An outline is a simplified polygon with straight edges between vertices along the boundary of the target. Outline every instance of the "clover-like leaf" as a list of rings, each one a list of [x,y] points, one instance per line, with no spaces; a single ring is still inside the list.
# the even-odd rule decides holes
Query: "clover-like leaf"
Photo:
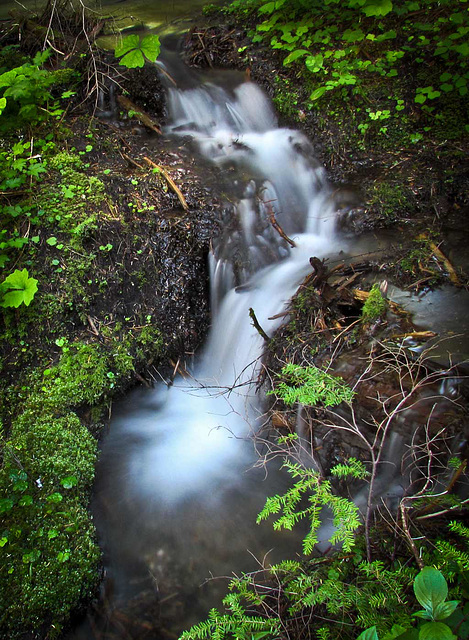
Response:
[[[440,603],[444,602],[448,594],[448,589],[446,581],[442,573],[433,567],[425,567],[416,577],[414,583],[414,590],[416,598],[422,606],[434,616],[436,608]]]
[[[160,41],[158,35],[148,35],[142,39],[141,43],[140,48],[145,57],[151,62],[155,62],[160,52]]]
[[[154,62],[159,54],[160,50],[160,41],[158,35],[150,35],[146,36],[141,40],[138,35],[132,34],[122,39],[115,49],[115,56],[121,59],[119,64],[128,68],[144,67],[145,57],[150,61]]]
[[[4,292],[2,301],[0,304],[1,307],[18,307],[23,303],[28,307],[37,291],[37,279],[29,277],[27,269],[16,270],[5,279],[0,288]]]
[[[76,476],[71,475],[73,476],[68,476],[64,478],[60,481],[61,485],[66,489],[70,489],[74,487],[78,484],[78,481],[76,477]]]

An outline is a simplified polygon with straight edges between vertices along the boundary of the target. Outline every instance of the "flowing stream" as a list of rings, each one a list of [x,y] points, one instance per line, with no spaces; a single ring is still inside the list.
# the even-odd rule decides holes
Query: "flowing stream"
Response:
[[[166,72],[183,81],[180,88],[168,88],[169,121],[165,133],[170,138],[189,144],[201,160],[217,166],[227,196],[219,238],[214,241],[210,267],[213,322],[206,346],[187,375],[175,379],[173,386],[132,392],[117,408],[102,448],[94,499],[95,519],[105,553],[106,575],[101,610],[70,637],[78,639],[102,637],[127,638],[171,638],[206,616],[210,607],[219,605],[228,581],[217,577],[259,569],[275,561],[299,553],[301,532],[272,535],[270,523],[256,528],[254,522],[268,495],[284,490],[284,476],[274,467],[260,467],[252,440],[263,424],[262,397],[255,391],[264,341],[250,318],[251,308],[264,331],[270,336],[284,319],[278,317],[311,267],[309,257],[335,256],[346,244],[335,232],[335,203],[323,169],[316,161],[310,141],[298,131],[280,128],[269,100],[256,85],[237,73],[195,75],[174,59],[171,67],[166,61]],[[272,222],[278,223],[284,233],[279,233]]]
[[[298,131],[278,128],[275,113],[262,91],[240,74],[229,74],[221,79],[206,77],[190,83],[190,89],[169,89],[170,123],[165,134],[190,141],[195,153],[218,165],[228,192],[221,234],[214,244],[211,260],[213,322],[207,344],[189,376],[178,378],[169,389],[163,383],[154,390],[139,390],[130,395],[117,410],[103,444],[95,493],[95,519],[105,550],[108,589],[112,592],[110,607],[120,607],[153,592],[164,625],[166,616],[162,603],[168,602],[170,637],[205,616],[226,590],[226,581],[213,580],[201,588],[206,578],[259,569],[261,565],[301,551],[298,534],[272,535],[271,524],[255,528],[254,521],[267,496],[282,490],[283,476],[275,469],[259,468],[251,437],[262,425],[262,403],[255,389],[264,341],[250,320],[249,309],[253,309],[260,325],[270,336],[283,319],[271,319],[281,312],[310,268],[309,257],[329,254],[337,248],[334,203],[323,169],[315,159],[310,142]],[[296,245],[292,248],[272,225],[272,215]],[[73,637],[94,637],[84,632]]]

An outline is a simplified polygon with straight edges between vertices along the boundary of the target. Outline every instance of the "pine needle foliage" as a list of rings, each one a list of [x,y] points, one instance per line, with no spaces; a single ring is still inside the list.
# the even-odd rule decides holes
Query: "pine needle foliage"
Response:
[[[275,530],[285,529],[290,530],[302,519],[309,519],[309,531],[303,540],[303,552],[307,555],[311,554],[318,541],[318,531],[322,523],[321,512],[326,507],[332,511],[334,531],[330,539],[332,545],[342,543],[344,550],[350,551],[354,543],[354,531],[360,526],[360,522],[358,509],[352,501],[334,494],[331,482],[321,477],[319,473],[309,469],[304,469],[297,463],[286,461],[283,466],[297,482],[283,495],[277,495],[267,498],[265,505],[257,519],[258,523],[273,515],[282,514],[272,525]]]
[[[282,369],[279,375],[282,380],[270,394],[274,394],[287,404],[291,406],[297,403],[307,406],[312,406],[322,403],[325,407],[338,405],[342,402],[352,402],[355,393],[341,378],[328,373],[316,367],[303,367],[289,362]]]

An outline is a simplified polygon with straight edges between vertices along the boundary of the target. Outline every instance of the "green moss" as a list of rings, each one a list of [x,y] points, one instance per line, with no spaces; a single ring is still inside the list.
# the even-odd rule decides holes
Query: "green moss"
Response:
[[[90,489],[94,474],[94,468],[97,452],[97,443],[75,414],[69,413],[64,416],[57,418],[52,415],[36,417],[34,412],[27,411],[14,421],[12,427],[13,440],[9,443],[10,453],[17,460],[21,461],[22,468],[30,478],[41,478],[41,483],[44,491],[60,489],[64,478],[72,476],[76,479],[73,486],[73,492],[83,494]]]
[[[386,299],[382,295],[378,284],[374,284],[367,299],[364,304],[362,310],[362,322],[369,322],[377,319],[385,314],[388,306]]]
[[[2,517],[0,528],[0,636],[11,638],[21,637],[22,631],[44,625],[50,626],[47,637],[55,637],[60,630],[60,624],[81,599],[91,592],[97,584],[100,553],[95,540],[95,530],[85,507],[94,473],[97,450],[97,443],[75,414],[70,413],[60,418],[28,410],[13,422],[12,437],[3,447],[3,466],[0,472],[0,513]]]
[[[386,218],[390,221],[398,219],[401,215],[408,214],[412,207],[416,205],[409,188],[402,183],[395,181],[392,182],[383,180],[374,182],[367,196],[369,207],[376,210],[379,214]]]

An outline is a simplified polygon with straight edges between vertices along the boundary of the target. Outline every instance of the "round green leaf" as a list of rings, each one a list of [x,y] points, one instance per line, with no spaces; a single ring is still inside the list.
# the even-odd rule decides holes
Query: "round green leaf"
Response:
[[[456,640],[456,636],[454,636],[451,630],[445,623],[439,622],[429,622],[424,625],[420,630],[419,635],[419,640]]]
[[[425,567],[416,577],[414,583],[414,589],[415,595],[420,604],[428,611],[434,614],[437,606],[445,600],[448,594],[448,590],[446,581],[440,571],[432,567]]]
[[[61,485],[66,489],[70,489],[77,485],[78,481],[76,477],[76,476],[71,475],[73,476],[68,476],[62,479],[61,481]]]
[[[123,38],[121,42],[117,45],[114,52],[116,57],[120,57],[124,55],[133,49],[139,48],[140,43],[140,39],[138,35],[133,34]]]
[[[38,279],[30,278],[27,269],[23,269],[22,271],[16,270],[5,279],[1,286],[2,290],[7,290],[3,297],[3,300],[0,304],[3,307],[11,307],[18,308],[23,302],[27,307],[30,304],[38,288],[37,285]]]

